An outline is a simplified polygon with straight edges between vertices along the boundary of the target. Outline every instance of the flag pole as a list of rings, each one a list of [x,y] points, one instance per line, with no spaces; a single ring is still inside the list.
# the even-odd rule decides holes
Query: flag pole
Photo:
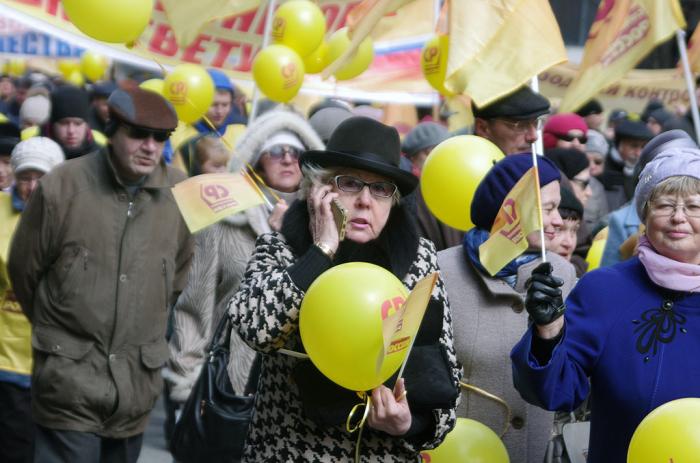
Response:
[[[266,13],[266,19],[261,50],[264,49],[270,43],[270,34],[277,0],[269,0],[268,5],[268,9]],[[253,81],[252,103],[251,112],[249,118],[249,123],[253,121],[257,114],[257,110],[259,99],[259,92],[258,87],[254,80]]]
[[[531,150],[533,165],[534,170],[535,168],[535,180],[537,204],[539,231],[541,247],[541,256],[542,262],[546,262],[546,251],[544,229],[542,210],[540,186],[539,181],[538,165],[537,156],[543,153],[542,134],[542,129],[538,127],[537,130],[537,140],[531,144]],[[538,77],[536,74],[530,81],[530,87],[535,93],[539,93],[539,88]]]
[[[700,116],[698,110],[698,104],[693,80],[690,68],[685,41],[685,31],[679,28],[676,32],[676,37],[684,72],[690,105],[691,113],[696,136],[696,140],[700,143]]]

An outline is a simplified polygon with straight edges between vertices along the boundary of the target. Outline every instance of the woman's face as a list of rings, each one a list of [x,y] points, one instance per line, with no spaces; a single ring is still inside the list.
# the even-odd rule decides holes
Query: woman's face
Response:
[[[591,151],[589,151],[585,154],[587,154],[589,160],[590,174],[595,177],[599,176],[603,173],[605,160],[604,156],[599,153]]]
[[[591,176],[589,168],[586,168],[569,180],[572,186],[573,192],[584,207],[591,196],[592,192],[591,188],[589,184]]]
[[[541,197],[545,242],[545,247],[551,251],[550,244],[557,234],[563,223],[562,219],[558,211],[558,207],[561,200],[560,191],[560,186],[559,181],[553,181],[541,188]],[[528,245],[532,248],[541,249],[540,231],[536,231],[527,235]]]
[[[298,161],[301,153],[298,149],[288,145],[275,145],[261,155],[259,162],[259,171],[268,186],[276,190],[284,192],[293,192],[298,189],[302,176]]]
[[[379,236],[387,222],[393,202],[392,197],[380,197],[370,191],[370,187],[365,184],[359,192],[343,191],[333,179],[331,183],[334,192],[340,194],[338,199],[347,212],[346,238],[358,243],[365,243],[375,239]],[[388,179],[377,174],[356,169],[345,168],[337,171],[336,176],[350,176],[366,183],[385,182],[394,183]],[[341,187],[345,184],[341,182]]]
[[[646,235],[653,247],[662,255],[680,262],[695,264],[700,264],[700,193],[681,198],[675,195],[663,195],[649,202],[647,210],[646,225]]]
[[[565,219],[562,226],[558,231],[554,239],[553,239],[548,247],[549,250],[558,254],[568,260],[570,260],[577,245],[577,234],[580,227],[580,220]]]
[[[566,135],[559,135],[555,134],[557,140],[556,147],[560,148],[575,149],[585,153],[585,146],[587,139],[586,134],[577,129],[573,129],[568,131]]]

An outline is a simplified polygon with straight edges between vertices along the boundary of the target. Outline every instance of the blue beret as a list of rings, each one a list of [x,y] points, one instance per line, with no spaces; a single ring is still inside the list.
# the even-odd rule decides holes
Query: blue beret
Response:
[[[490,231],[500,208],[506,196],[527,171],[532,167],[532,155],[528,153],[521,153],[507,156],[492,167],[477,187],[471,205],[471,221],[476,227]],[[553,162],[546,158],[537,156],[540,187],[560,179],[560,171]]]

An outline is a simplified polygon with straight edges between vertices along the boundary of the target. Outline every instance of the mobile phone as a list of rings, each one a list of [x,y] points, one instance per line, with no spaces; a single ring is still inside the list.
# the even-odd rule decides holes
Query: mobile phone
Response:
[[[336,226],[338,230],[339,240],[340,241],[344,240],[347,218],[346,211],[336,198],[331,203],[331,208]]]

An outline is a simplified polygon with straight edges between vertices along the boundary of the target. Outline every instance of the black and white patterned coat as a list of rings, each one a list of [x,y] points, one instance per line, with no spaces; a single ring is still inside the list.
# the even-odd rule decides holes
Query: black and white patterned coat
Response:
[[[282,234],[273,233],[260,236],[239,290],[232,299],[229,310],[241,338],[254,348],[265,353],[257,395],[255,415],[249,432],[243,461],[249,462],[352,462],[357,435],[349,434],[343,426],[321,427],[304,415],[298,389],[292,378],[292,369],[301,360],[276,352],[281,348],[299,351],[302,347],[298,329],[299,310],[304,294],[291,277],[288,269],[299,259]],[[435,433],[423,442],[393,437],[369,428],[364,430],[361,446],[361,462],[398,462],[417,461],[419,450],[436,447],[455,425],[455,409],[439,409],[433,411]],[[454,351],[450,312],[442,279],[438,281],[432,296],[443,307],[442,328],[439,341],[445,345],[455,389],[462,374]],[[423,277],[438,270],[436,250],[432,242],[421,238],[418,244],[416,256],[402,282],[410,289]],[[410,385],[407,381],[408,398],[410,406]]]

